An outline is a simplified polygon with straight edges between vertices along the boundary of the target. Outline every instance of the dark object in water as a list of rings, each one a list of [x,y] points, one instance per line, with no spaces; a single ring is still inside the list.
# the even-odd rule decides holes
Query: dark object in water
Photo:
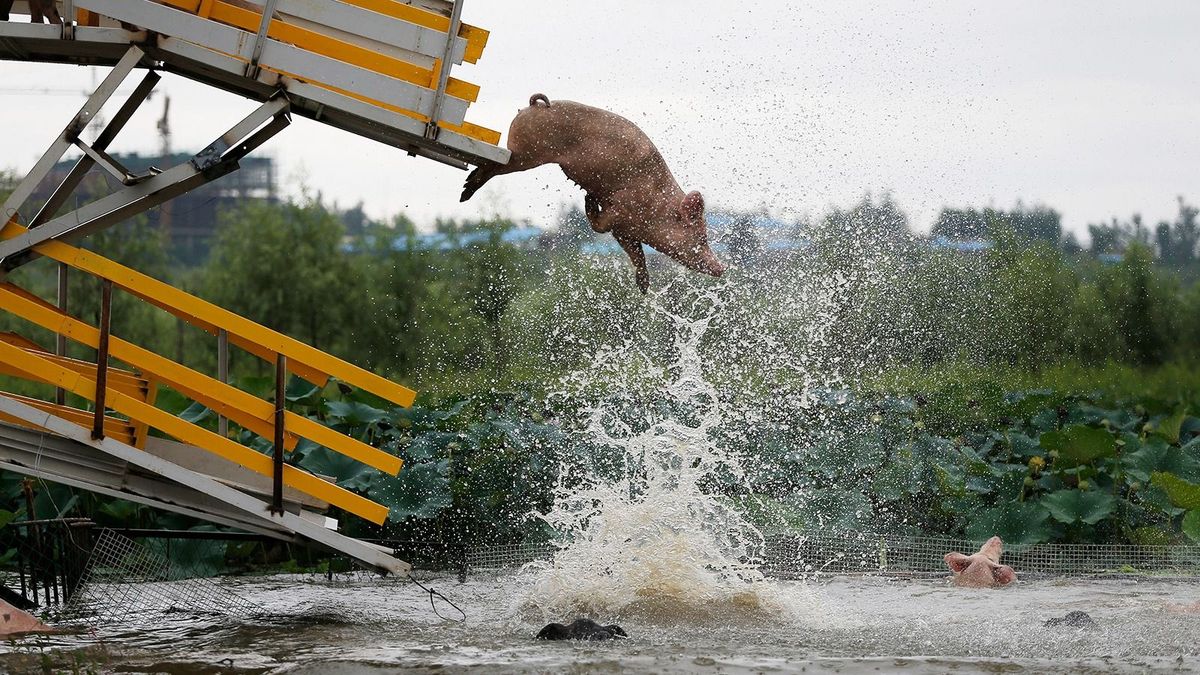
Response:
[[[1062,617],[1058,617],[1047,620],[1044,624],[1045,627],[1049,627],[1064,626],[1076,628],[1092,628],[1096,627],[1096,622],[1086,612],[1080,611],[1072,611]]]
[[[628,637],[627,633],[618,625],[603,626],[590,619],[578,618],[570,624],[551,623],[544,627],[537,635],[537,639],[552,640],[597,640],[622,639]]]

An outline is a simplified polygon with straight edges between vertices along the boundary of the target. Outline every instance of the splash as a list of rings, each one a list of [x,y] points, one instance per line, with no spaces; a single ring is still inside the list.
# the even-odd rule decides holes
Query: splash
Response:
[[[779,589],[756,567],[765,537],[715,486],[744,485],[746,475],[741,459],[715,442],[725,418],[721,395],[705,375],[701,342],[723,311],[722,284],[703,290],[685,289],[683,302],[666,290],[651,297],[650,309],[666,326],[669,365],[655,365],[655,357],[632,342],[599,352],[592,364],[570,377],[570,389],[604,389],[611,393],[585,409],[582,435],[593,450],[583,472],[564,470],[551,511],[536,515],[566,537],[553,560],[531,564],[523,572],[531,582],[523,604],[552,617],[578,613],[609,617],[656,616],[685,620],[787,611]]]

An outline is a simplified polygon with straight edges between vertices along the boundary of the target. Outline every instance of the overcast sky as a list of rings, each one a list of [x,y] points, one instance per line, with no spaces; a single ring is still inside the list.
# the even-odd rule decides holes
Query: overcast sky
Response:
[[[657,144],[685,190],[702,190],[710,208],[767,209],[788,219],[851,204],[867,192],[890,191],[918,229],[927,229],[941,207],[1046,203],[1062,212],[1067,229],[1084,233],[1087,223],[1140,212],[1150,223],[1175,216],[1177,194],[1200,202],[1200,2],[787,2],[467,0],[464,19],[493,33],[480,63],[457,68],[454,75],[483,87],[467,119],[502,131],[533,91],[608,108],[637,122]],[[436,216],[471,217],[496,210],[548,225],[563,202],[581,202],[581,194],[554,166],[496,179],[468,205],[456,201],[465,173],[301,118],[261,150],[281,161],[285,190],[297,193],[302,183],[347,207],[361,201],[373,217],[404,211],[423,224]],[[0,167],[27,170],[82,102],[81,92],[102,74],[79,66],[0,63],[0,114],[6,123]],[[253,103],[168,75],[158,87],[170,94],[175,150],[197,150],[254,107]],[[127,127],[114,150],[156,152],[158,101]]]

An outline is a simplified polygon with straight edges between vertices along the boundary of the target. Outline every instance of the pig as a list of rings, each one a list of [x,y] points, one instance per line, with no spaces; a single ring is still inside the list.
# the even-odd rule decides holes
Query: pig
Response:
[[[0,599],[0,636],[16,635],[34,633],[52,633],[54,629],[40,621],[28,613]]]
[[[639,289],[646,294],[650,284],[643,247],[644,243],[693,270],[718,277],[726,270],[709,246],[702,193],[695,191],[684,194],[655,145],[633,122],[611,112],[572,101],[558,100],[552,103],[544,94],[534,94],[510,124],[507,145],[512,155],[507,165],[491,164],[478,167],[468,175],[460,200],[466,201],[494,176],[531,169],[546,164],[558,164],[566,176],[585,190],[585,213],[594,232],[611,233],[631,260]]]
[[[999,564],[1002,548],[1002,539],[994,535],[984,544],[977,553],[968,556],[957,552],[952,552],[945,555],[944,560],[954,575],[954,581],[956,585],[967,587],[988,588],[1006,585],[1016,580],[1016,573],[1011,567]]]
[[[54,0],[29,0],[28,4],[32,23],[44,23],[48,17],[50,23],[61,25],[63,22]],[[0,19],[7,22],[14,0],[0,0]]]

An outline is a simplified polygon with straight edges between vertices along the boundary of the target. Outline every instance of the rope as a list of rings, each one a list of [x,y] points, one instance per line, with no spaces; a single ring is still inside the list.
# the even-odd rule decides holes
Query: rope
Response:
[[[455,621],[461,623],[465,623],[467,616],[465,612],[457,605],[443,594],[435,589],[425,586],[409,573],[408,579],[423,590],[429,593],[431,607],[435,615],[444,620]],[[444,616],[438,611],[435,601],[435,596],[440,598],[456,610],[462,615],[462,619],[454,619]]]

